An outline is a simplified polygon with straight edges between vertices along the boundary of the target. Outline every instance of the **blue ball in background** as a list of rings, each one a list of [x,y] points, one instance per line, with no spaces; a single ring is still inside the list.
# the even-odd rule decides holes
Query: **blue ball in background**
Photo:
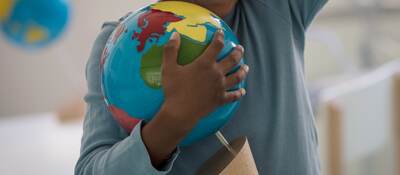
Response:
[[[17,45],[23,48],[31,49],[42,48],[48,45],[57,39],[62,34],[65,29],[69,19],[70,8],[68,0],[0,0],[0,23],[1,31],[8,40]]]

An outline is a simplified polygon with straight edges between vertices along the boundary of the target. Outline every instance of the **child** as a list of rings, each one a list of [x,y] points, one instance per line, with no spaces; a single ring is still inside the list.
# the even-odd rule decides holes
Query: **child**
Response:
[[[179,47],[179,35],[174,33],[164,49],[164,57],[162,79],[166,97],[161,109],[151,122],[137,124],[129,136],[124,132],[106,109],[100,86],[100,76],[99,63],[101,54],[108,37],[118,23],[117,22],[105,23],[102,31],[95,42],[92,52],[87,64],[88,93],[85,98],[87,106],[82,143],[81,154],[74,173],[82,175],[91,174],[101,175],[106,174],[177,174],[182,175],[194,173],[204,161],[210,157],[220,146],[214,137],[209,137],[192,146],[180,148],[176,146],[194,126],[198,120],[222,104],[241,99],[241,104],[231,121],[222,129],[226,136],[232,138],[243,135],[248,137],[254,156],[260,174],[299,175],[320,175],[317,147],[317,139],[313,116],[305,86],[304,77],[303,59],[305,32],[316,14],[327,1],[324,0],[192,0],[192,2],[207,8],[223,18],[230,26],[238,37],[242,46],[237,47],[224,62],[191,63],[187,66],[177,67],[176,62],[177,51]],[[214,60],[222,46],[220,41],[223,35],[217,32],[211,44],[199,59]],[[227,76],[221,73],[238,63],[243,54],[246,64],[237,73]],[[225,90],[247,77],[247,94],[243,89],[225,94]],[[199,66],[210,66],[207,76]],[[203,78],[202,84],[198,83],[194,77]]]

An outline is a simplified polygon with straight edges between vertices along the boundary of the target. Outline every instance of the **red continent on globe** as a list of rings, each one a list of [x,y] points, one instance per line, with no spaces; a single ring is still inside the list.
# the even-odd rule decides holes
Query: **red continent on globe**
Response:
[[[100,67],[102,70],[105,62],[107,56],[108,58],[109,53],[108,49],[109,48],[105,47],[102,53],[100,60]]]
[[[118,120],[118,121],[121,125],[126,131],[132,131],[132,130],[140,121],[141,120],[132,117],[124,111],[120,109],[113,105],[109,105],[108,107],[111,112],[116,120]]]
[[[171,22],[177,22],[182,20],[183,18],[176,15],[170,12],[166,12],[159,10],[155,9],[151,9],[148,11],[140,15],[138,21],[138,26],[143,30],[139,33],[135,31],[131,39],[136,39],[141,43],[136,47],[139,52],[143,51],[144,48],[147,40],[151,37],[153,37],[157,40],[162,36],[165,34],[166,26],[165,24]]]
[[[112,36],[112,40],[113,44],[115,44],[117,40],[121,35],[122,33],[126,31],[126,26],[122,24],[121,24],[115,29],[115,33],[113,37]]]

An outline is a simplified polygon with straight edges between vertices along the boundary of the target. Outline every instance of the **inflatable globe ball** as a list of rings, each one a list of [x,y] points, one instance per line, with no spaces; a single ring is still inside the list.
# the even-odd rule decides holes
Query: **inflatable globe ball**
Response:
[[[38,48],[46,46],[59,37],[65,28],[69,17],[69,7],[68,0],[0,0],[0,27],[2,32],[7,39],[13,43],[24,48]]]
[[[228,55],[239,42],[229,27],[219,18],[211,12],[199,6],[187,2],[169,1],[165,1],[150,5],[136,12],[131,14],[123,21],[119,25],[111,35],[106,45],[101,58],[102,82],[102,87],[106,103],[108,108],[114,117],[127,132],[131,132],[133,128],[140,120],[149,121],[156,115],[164,100],[164,95],[161,82],[161,75],[160,71],[161,67],[163,50],[163,45],[167,43],[170,37],[173,32],[178,32],[181,37],[181,44],[178,59],[178,64],[184,65],[190,63],[196,58],[202,54],[211,41],[215,32],[221,28],[225,35],[225,46],[218,57],[218,61]],[[238,102],[234,102],[220,107],[210,114],[202,119],[180,144],[182,146],[189,145],[196,141],[214,133],[219,129],[230,119],[231,115],[238,106]],[[243,88],[243,82],[237,85],[234,89]]]

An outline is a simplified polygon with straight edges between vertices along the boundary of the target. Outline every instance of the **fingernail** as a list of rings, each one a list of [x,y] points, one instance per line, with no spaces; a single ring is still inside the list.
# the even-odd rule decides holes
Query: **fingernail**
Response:
[[[180,35],[176,32],[173,32],[170,38],[170,42],[172,40],[177,40],[179,36],[177,35]]]
[[[244,53],[244,47],[241,45],[237,45],[238,49],[242,52],[243,55]]]
[[[220,36],[224,36],[224,33],[222,29],[218,29],[217,32]]]
[[[241,96],[247,95],[246,94],[246,90],[243,88],[240,89]]]
[[[244,71],[247,73],[249,72],[249,66],[245,64],[243,66]]]

